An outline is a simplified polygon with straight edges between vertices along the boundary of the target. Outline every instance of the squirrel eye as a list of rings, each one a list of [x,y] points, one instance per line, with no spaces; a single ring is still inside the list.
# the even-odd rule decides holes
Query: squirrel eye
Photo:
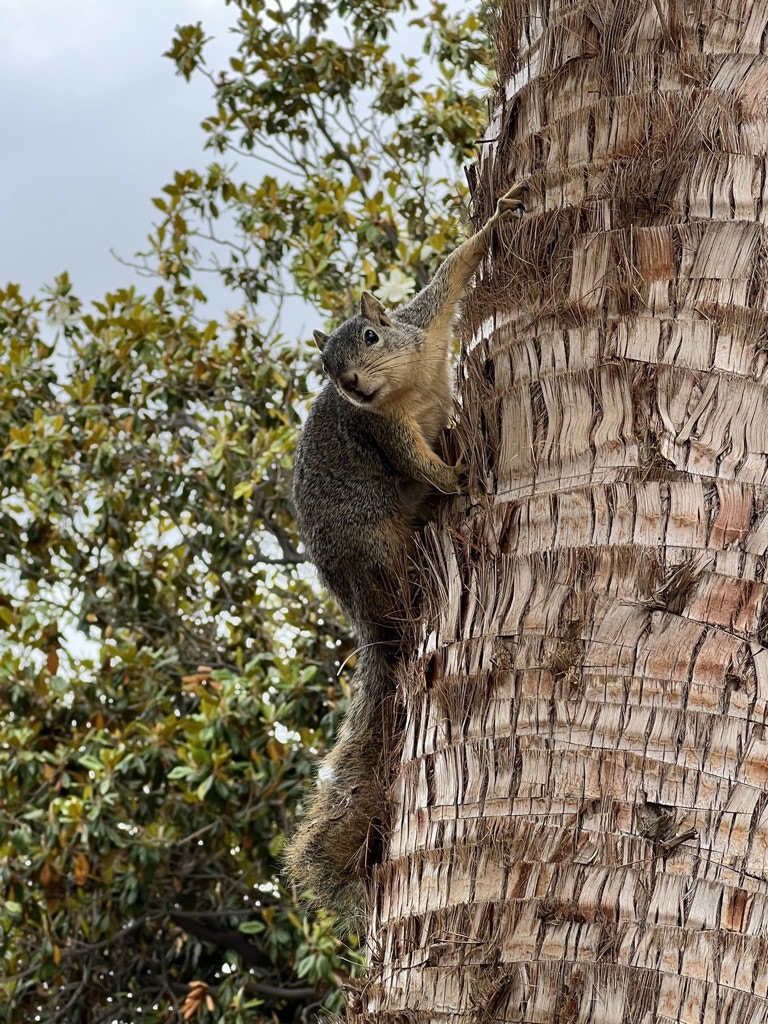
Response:
[[[366,344],[370,346],[376,343],[380,339],[376,332],[368,328],[364,333],[363,337]]]

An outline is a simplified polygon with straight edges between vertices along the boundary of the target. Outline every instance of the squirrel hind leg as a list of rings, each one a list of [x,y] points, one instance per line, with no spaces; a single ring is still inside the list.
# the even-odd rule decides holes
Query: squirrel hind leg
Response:
[[[525,202],[523,197],[527,194],[529,190],[527,185],[518,181],[503,195],[498,199],[497,204],[496,211],[499,216],[515,213],[522,215],[526,210]]]

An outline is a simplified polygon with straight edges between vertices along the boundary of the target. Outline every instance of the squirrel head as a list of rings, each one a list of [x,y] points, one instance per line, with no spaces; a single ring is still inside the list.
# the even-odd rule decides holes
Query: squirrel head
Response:
[[[408,385],[410,356],[416,354],[421,347],[423,332],[416,327],[395,321],[387,313],[381,302],[368,292],[363,292],[361,299],[360,313],[346,321],[329,335],[314,330],[314,339],[321,352],[324,371],[343,397],[355,405],[370,408],[379,407]]]

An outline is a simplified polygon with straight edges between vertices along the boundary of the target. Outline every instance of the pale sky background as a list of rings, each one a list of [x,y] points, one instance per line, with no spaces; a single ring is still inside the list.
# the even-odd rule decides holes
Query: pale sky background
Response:
[[[209,81],[195,77],[188,83],[175,75],[174,63],[161,55],[170,45],[176,25],[202,21],[206,35],[215,37],[205,50],[208,67],[218,71],[233,53],[236,39],[229,31],[235,11],[218,0],[0,0],[0,288],[10,281],[18,282],[27,296],[67,269],[77,295],[87,301],[137,279],[111,255],[111,249],[128,259],[143,247],[157,212],[150,202],[177,169],[206,167],[217,155],[203,149],[205,137],[198,123],[214,109]]]

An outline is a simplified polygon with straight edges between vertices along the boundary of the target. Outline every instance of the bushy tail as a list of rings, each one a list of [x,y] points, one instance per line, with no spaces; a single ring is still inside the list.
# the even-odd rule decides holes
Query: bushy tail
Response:
[[[339,911],[351,911],[361,906],[367,866],[378,858],[379,838],[381,834],[387,774],[385,733],[387,720],[391,715],[387,708],[396,686],[397,659],[386,645],[374,644],[361,650],[354,679],[351,703],[335,745],[320,765],[315,796],[307,813],[285,849],[285,864],[290,880],[303,890],[309,890],[319,905]]]

